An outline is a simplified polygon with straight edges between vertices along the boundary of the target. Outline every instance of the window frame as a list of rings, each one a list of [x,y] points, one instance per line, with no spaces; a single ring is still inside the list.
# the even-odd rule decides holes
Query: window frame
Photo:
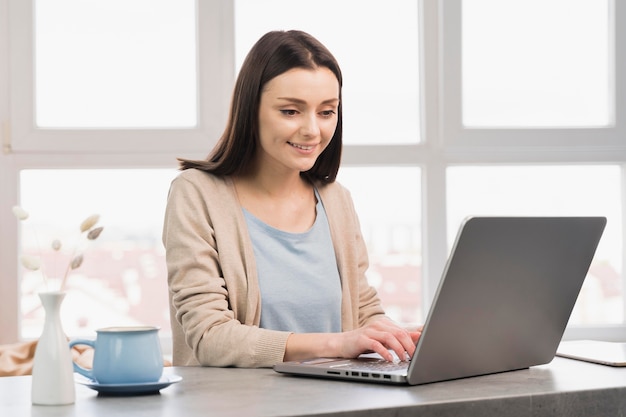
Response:
[[[208,54],[198,53],[197,73],[198,93],[198,123],[194,128],[168,129],[92,129],[74,128],[66,129],[37,127],[35,121],[35,96],[34,9],[36,0],[20,1],[10,0],[10,76],[12,81],[10,86],[12,123],[11,128],[11,148],[13,152],[80,153],[104,152],[117,153],[175,152],[196,152],[207,147],[207,138],[219,137],[226,118],[228,108],[222,104],[229,101],[234,69],[233,38],[228,22],[232,21],[232,6],[225,1],[196,1],[197,52],[207,50]],[[221,65],[210,65],[218,61]]]
[[[221,133],[227,114],[234,77],[234,7],[231,0],[197,0],[198,20],[199,125],[196,129],[104,130],[38,129],[34,127],[32,52],[32,0],[0,0],[0,134],[3,152],[0,156],[0,208],[0,230],[5,237],[0,242],[0,317],[5,317],[0,343],[12,343],[19,339],[19,273],[17,263],[19,240],[17,224],[9,209],[19,198],[19,171],[28,168],[169,168],[175,165],[177,156],[203,158]],[[419,0],[420,50],[420,74],[421,142],[413,145],[344,145],[343,164],[347,166],[418,166],[422,171],[422,271],[425,309],[429,308],[448,255],[446,204],[446,167],[459,164],[610,163],[626,167],[626,146],[618,137],[626,137],[626,74],[626,47],[626,26],[614,23],[615,43],[615,126],[608,128],[578,129],[467,129],[462,127],[460,90],[461,70],[460,20],[462,0]],[[618,326],[596,326],[566,329],[566,337],[619,340],[626,328],[625,324]],[[626,5],[611,1],[616,22],[626,22]],[[626,174],[622,174],[622,195],[626,196]],[[78,137],[94,139],[81,142]]]
[[[626,137],[626,79],[617,75],[626,72],[626,55],[621,52],[626,34],[626,29],[616,23],[626,20],[626,8],[623,3],[609,0],[609,9],[613,14],[613,19],[609,22],[610,52],[610,66],[613,72],[611,79],[614,85],[613,98],[614,112],[611,116],[613,120],[612,125],[605,127],[575,128],[471,128],[463,127],[461,94],[462,88],[462,0],[441,1],[442,25],[442,68],[445,68],[445,80],[442,84],[443,110],[442,136],[447,148],[463,150],[471,148],[518,151],[520,147],[549,152],[556,160],[560,159],[558,154],[562,152],[570,154],[572,149],[595,153],[602,151],[626,150],[626,146],[621,138]]]

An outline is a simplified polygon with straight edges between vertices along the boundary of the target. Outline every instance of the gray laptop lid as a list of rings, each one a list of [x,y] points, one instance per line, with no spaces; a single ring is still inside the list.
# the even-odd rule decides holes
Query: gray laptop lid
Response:
[[[544,218],[535,217],[517,218],[476,217],[467,219],[457,237],[452,254],[446,267],[409,370],[408,383],[415,384],[520,369],[547,363],[553,359],[587,273],[606,223],[606,218],[572,217]]]
[[[554,356],[585,278],[606,223],[605,217],[473,217],[465,220],[461,226],[426,320],[406,377],[391,374],[389,378],[374,373],[350,370],[346,360],[320,360],[280,363],[273,368],[278,372],[332,378],[367,380],[374,382],[401,382],[413,385],[525,368],[550,362]]]

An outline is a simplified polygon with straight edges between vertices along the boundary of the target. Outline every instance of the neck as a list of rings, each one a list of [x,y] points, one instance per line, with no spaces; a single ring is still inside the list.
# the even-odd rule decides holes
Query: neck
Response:
[[[259,192],[271,197],[289,197],[303,192],[308,193],[311,185],[306,179],[302,178],[299,172],[295,171],[291,171],[287,172],[283,171],[278,172],[270,169],[253,170],[243,174],[238,177],[239,181],[244,182],[255,189]]]
[[[293,173],[283,172],[272,175],[270,171],[266,170],[262,172],[251,172],[245,175],[240,175],[234,178],[235,186],[241,206],[266,223],[278,229],[293,232],[302,232],[308,230],[314,222],[316,217],[315,205],[316,201],[313,190],[313,186],[297,172]]]

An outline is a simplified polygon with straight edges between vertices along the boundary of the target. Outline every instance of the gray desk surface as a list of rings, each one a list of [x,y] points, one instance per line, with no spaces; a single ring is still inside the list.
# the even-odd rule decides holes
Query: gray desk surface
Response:
[[[77,417],[158,416],[162,417],[199,416],[390,416],[515,416],[618,416],[626,414],[626,368],[614,368],[556,357],[550,364],[524,370],[417,386],[388,386],[369,383],[334,381],[292,377],[278,374],[269,369],[166,368],[166,372],[182,376],[182,381],[164,389],[158,394],[129,397],[105,397],[82,385],[76,385],[76,403],[69,406],[33,406],[30,402],[30,376],[0,378],[0,417],[72,416]]]

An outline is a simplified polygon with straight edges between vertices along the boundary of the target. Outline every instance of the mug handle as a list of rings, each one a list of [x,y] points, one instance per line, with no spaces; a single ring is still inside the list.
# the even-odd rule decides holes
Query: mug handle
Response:
[[[90,379],[94,380],[93,374],[92,370],[81,367],[77,363],[73,361],[73,367],[74,371],[79,373],[84,376]],[[86,345],[91,347],[95,349],[95,341],[82,339],[77,339],[69,342],[69,349],[76,345]]]

